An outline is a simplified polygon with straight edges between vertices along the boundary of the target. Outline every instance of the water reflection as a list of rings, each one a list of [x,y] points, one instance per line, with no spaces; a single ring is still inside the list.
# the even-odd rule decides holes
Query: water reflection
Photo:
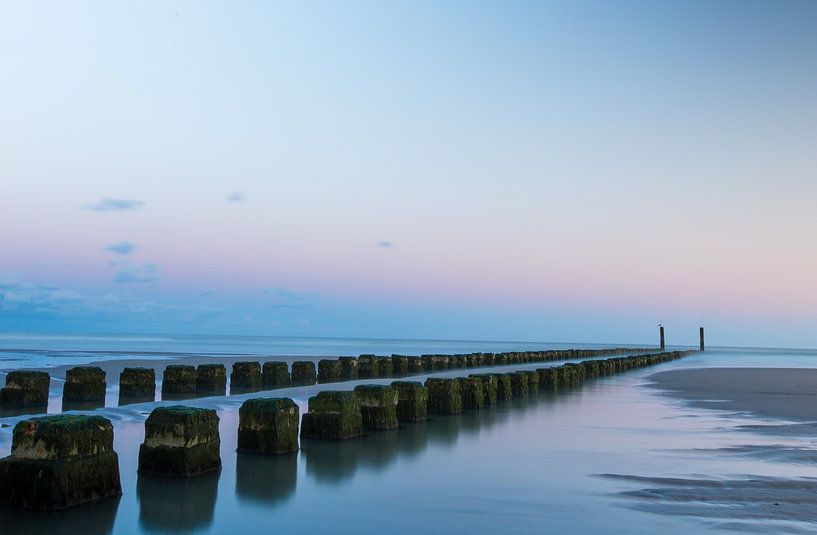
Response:
[[[105,400],[93,401],[86,401],[82,402],[72,401],[65,401],[64,399],[62,406],[62,411],[92,411],[101,408],[105,407]]]
[[[47,414],[47,407],[29,407],[27,408],[5,409],[0,409],[0,418],[12,417],[30,415]]]
[[[74,535],[80,533],[84,535],[107,535],[112,533],[119,505],[120,498],[116,497],[75,507],[62,511],[34,511],[7,509],[0,508],[0,523],[3,535],[10,535],[23,534],[28,535],[46,533],[50,535]]]
[[[298,457],[296,453],[281,455],[267,455],[239,453],[236,460],[236,493],[239,499],[268,505],[280,503],[285,501],[293,496],[295,492],[297,479],[297,461]]]
[[[382,471],[402,456],[413,458],[419,456],[430,446],[449,449],[454,447],[460,435],[475,435],[486,429],[507,422],[513,413],[522,412],[542,400],[546,400],[551,396],[543,396],[513,401],[513,406],[489,406],[479,410],[467,411],[459,415],[430,417],[427,421],[403,425],[395,431],[371,432],[359,439],[344,441],[327,441],[303,439],[301,443],[301,455],[306,463],[306,474],[320,482],[338,484],[352,478],[360,468]]]
[[[217,496],[219,473],[211,473],[189,478],[170,478],[139,474],[137,484],[137,496],[139,504],[139,523],[141,528],[149,532],[161,532],[165,533],[192,532],[208,528],[212,524]]]
[[[155,400],[155,395],[153,396],[133,397],[135,396],[123,396],[120,394],[118,401],[118,406],[124,406],[134,404],[152,402]]]
[[[163,391],[161,395],[162,401],[175,401],[195,399],[198,395],[194,392],[182,393],[171,393]]]

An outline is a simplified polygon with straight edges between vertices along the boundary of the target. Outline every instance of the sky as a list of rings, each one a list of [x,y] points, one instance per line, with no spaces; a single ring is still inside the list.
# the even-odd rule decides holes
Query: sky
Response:
[[[696,343],[698,325],[706,325],[709,344],[817,348],[817,3],[810,1],[751,1],[349,1],[3,2],[0,6],[0,332],[132,332],[654,343],[659,322],[666,324],[668,343]]]

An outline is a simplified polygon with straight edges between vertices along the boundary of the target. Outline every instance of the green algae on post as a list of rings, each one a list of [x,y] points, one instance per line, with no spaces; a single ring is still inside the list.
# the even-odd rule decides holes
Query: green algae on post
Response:
[[[225,366],[221,364],[202,364],[197,367],[196,374],[196,390],[198,395],[226,395],[227,376]]]
[[[318,363],[318,369],[317,380],[319,383],[323,383],[340,381],[342,377],[342,364],[340,360],[330,359],[321,359]]]
[[[0,459],[0,505],[18,508],[46,510],[57,510],[109,497],[122,495],[117,455],[113,449],[113,426],[109,420],[100,416],[72,415],[60,415],[19,421],[14,428],[11,456]]]
[[[196,389],[196,371],[194,366],[184,365],[168,365],[164,371],[162,385],[162,397],[163,399],[177,395],[195,395]]]
[[[306,385],[312,385],[316,383],[316,374],[315,363],[311,361],[297,361],[292,363],[291,370],[291,377],[293,385],[303,386]]]
[[[355,438],[362,435],[362,415],[354,392],[348,391],[324,391],[309,399],[308,412],[302,418],[300,434],[302,438],[310,438],[340,440]]]
[[[63,402],[104,402],[106,389],[106,372],[99,367],[91,366],[70,368],[66,372],[66,380],[63,392]]]
[[[459,378],[461,396],[463,409],[481,409],[484,404],[483,384],[481,379],[472,377],[466,377],[464,378]]]
[[[270,454],[279,454],[293,452],[298,449],[298,437],[299,409],[292,399],[286,398],[259,398],[245,401],[239,409],[239,421],[237,451]]]
[[[513,397],[528,397],[529,393],[529,380],[526,374],[517,372],[507,374],[511,382],[511,388]]]
[[[384,430],[398,427],[397,411],[398,397],[397,391],[390,386],[384,385],[359,385],[354,390],[355,397],[360,407],[363,429],[368,430]]]
[[[7,409],[42,408],[47,407],[50,381],[49,373],[37,371],[11,371],[6,376],[5,388],[0,389],[0,408]]]
[[[261,366],[259,362],[253,361],[246,361],[244,362],[235,362],[232,367],[232,372],[230,378],[230,383],[231,393],[239,393],[257,391],[261,389]]]
[[[397,418],[399,422],[415,422],[427,419],[428,405],[428,390],[421,382],[401,381],[396,381],[391,383],[392,388],[396,390],[398,395],[397,412]]]
[[[463,409],[462,398],[460,392],[460,382],[456,379],[430,378],[425,381],[429,396],[428,409],[428,413],[444,415],[455,414],[461,413]]]
[[[341,378],[345,380],[354,380],[358,378],[358,361],[357,357],[343,356],[338,359],[341,365]]]
[[[180,406],[158,407],[150,414],[145,423],[145,440],[139,451],[139,472],[152,474],[181,477],[188,477],[221,469],[220,442],[218,427],[219,418],[214,410]]]
[[[273,389],[287,387],[292,384],[288,366],[286,362],[271,361],[273,362],[264,362],[262,369],[262,389]]]
[[[119,394],[120,398],[135,398],[149,400],[155,399],[155,373],[154,369],[141,367],[129,368],[125,367],[120,374],[119,387]]]
[[[472,374],[468,377],[478,379],[482,382],[483,398],[483,402],[485,405],[494,404],[497,402],[498,388],[498,384],[497,377],[492,374]]]

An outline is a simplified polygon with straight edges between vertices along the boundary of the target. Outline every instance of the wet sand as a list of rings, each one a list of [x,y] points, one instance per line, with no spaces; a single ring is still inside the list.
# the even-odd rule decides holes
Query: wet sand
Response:
[[[798,422],[817,422],[817,369],[795,368],[700,368],[673,370],[654,374],[649,377],[653,386],[662,389],[672,396],[689,401],[696,407],[750,413],[755,416],[763,418],[783,419]]]

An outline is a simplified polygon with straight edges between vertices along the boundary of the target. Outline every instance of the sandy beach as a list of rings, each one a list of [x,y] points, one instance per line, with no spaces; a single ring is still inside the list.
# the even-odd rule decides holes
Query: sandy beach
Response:
[[[701,368],[666,371],[654,374],[649,377],[655,387],[662,389],[671,395],[688,401],[697,407],[750,413],[761,418],[774,418],[802,422],[817,421],[817,369],[795,368]]]

